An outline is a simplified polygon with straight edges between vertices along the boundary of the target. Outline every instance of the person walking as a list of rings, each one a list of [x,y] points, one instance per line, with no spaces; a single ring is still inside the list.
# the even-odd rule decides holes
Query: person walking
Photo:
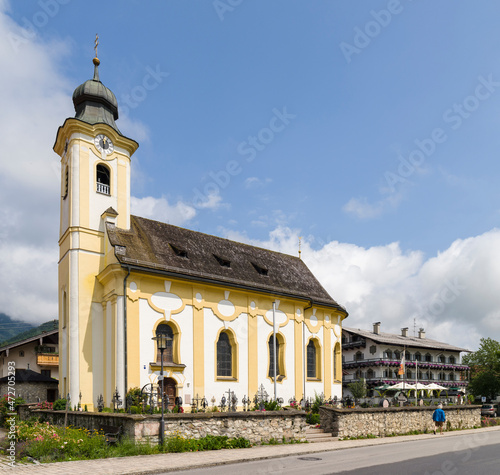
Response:
[[[446,419],[445,413],[442,408],[443,408],[442,404],[439,404],[437,409],[434,412],[432,417],[435,424],[434,433],[435,436],[438,427],[440,432],[441,436],[443,433],[443,426]]]

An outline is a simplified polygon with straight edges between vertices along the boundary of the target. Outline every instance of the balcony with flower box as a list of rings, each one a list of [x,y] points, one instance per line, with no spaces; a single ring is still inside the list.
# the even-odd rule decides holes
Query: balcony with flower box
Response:
[[[59,366],[59,355],[56,346],[40,345],[35,347],[36,355],[36,359],[37,365],[42,366]]]
[[[38,365],[41,366],[58,366],[59,364],[59,355],[57,354],[52,353],[48,354],[39,353],[35,356],[37,356],[36,360]]]

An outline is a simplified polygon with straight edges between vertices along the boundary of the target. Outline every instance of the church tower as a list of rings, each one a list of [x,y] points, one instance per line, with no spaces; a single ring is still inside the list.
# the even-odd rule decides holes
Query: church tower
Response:
[[[124,330],[120,326],[120,310],[123,306],[123,295],[104,296],[101,283],[97,277],[108,264],[111,255],[106,248],[105,223],[111,223],[124,230],[130,229],[130,171],[131,157],[138,147],[137,142],[122,135],[115,122],[118,118],[118,104],[115,96],[99,79],[99,63],[96,39],[96,53],[93,78],[86,81],[74,90],[73,101],[76,113],[74,118],[68,118],[58,130],[54,150],[61,158],[61,169],[59,285],[60,393],[63,398],[70,394],[72,407],[81,400],[82,404],[95,404],[96,394],[104,394],[105,400],[109,402],[116,385],[125,389],[124,372],[116,369],[124,365],[117,353],[117,336]],[[99,341],[104,351],[96,352]]]

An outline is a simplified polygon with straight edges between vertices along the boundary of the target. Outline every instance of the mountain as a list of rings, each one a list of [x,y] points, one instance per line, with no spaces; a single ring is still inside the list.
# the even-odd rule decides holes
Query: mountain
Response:
[[[58,328],[58,319],[46,322],[38,326],[12,319],[8,316],[0,312],[0,347],[2,347],[15,342],[23,340],[44,332],[53,330]]]
[[[36,327],[31,324],[17,320],[15,320],[3,313],[0,313],[0,346],[4,346],[2,342],[15,338],[19,334],[23,332],[28,331]]]

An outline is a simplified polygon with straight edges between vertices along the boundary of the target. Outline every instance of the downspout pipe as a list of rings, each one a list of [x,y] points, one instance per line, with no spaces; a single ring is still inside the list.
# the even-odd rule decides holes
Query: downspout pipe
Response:
[[[307,310],[313,307],[313,301],[311,298],[309,301],[309,305],[303,309],[304,314],[303,315],[303,339],[302,337],[303,343],[303,406],[305,409],[306,399],[306,352],[305,337],[305,333],[306,325],[305,327],[306,310]]]
[[[123,293],[124,301],[123,306],[124,328],[124,379],[125,393],[123,396],[125,402],[126,400],[126,394],[128,391],[128,380],[127,376],[128,372],[127,351],[127,280],[130,275],[131,271],[130,267],[127,267],[128,272],[123,281]],[[126,408],[126,402],[125,405]]]

